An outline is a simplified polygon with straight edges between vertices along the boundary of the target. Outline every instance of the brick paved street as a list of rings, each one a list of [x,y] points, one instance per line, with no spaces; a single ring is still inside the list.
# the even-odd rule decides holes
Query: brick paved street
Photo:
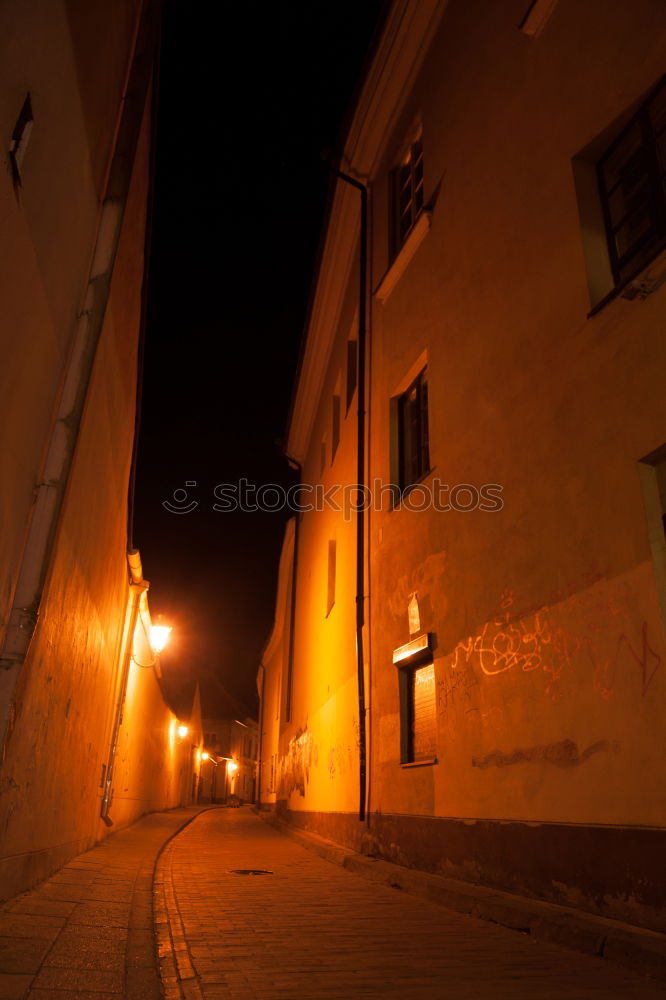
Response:
[[[313,855],[245,809],[205,811],[174,839],[161,859],[159,894],[166,901],[171,935],[167,938],[162,924],[162,961],[167,1000],[181,996],[207,1000],[289,998],[295,999],[376,997],[521,1000],[554,1000],[595,997],[606,1000],[665,997],[665,987],[600,959],[571,952],[502,927],[453,912],[429,902],[368,881]],[[272,874],[257,876],[232,874],[233,869],[268,869]],[[169,939],[176,954],[169,956]]]
[[[155,962],[152,903],[153,873],[156,855],[166,840],[200,810],[183,808],[147,816],[130,827],[113,835],[93,849],[79,856],[39,886],[0,907],[0,1000],[98,1000],[126,998],[130,1000],[160,1000],[161,986]]]

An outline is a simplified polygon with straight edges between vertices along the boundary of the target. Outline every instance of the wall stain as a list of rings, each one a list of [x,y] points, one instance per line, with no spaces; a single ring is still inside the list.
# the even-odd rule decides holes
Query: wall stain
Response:
[[[550,744],[533,746],[528,748],[519,748],[507,753],[496,750],[483,757],[472,757],[471,765],[480,769],[485,769],[489,767],[503,767],[522,763],[539,762],[548,763],[563,768],[571,768],[579,766],[595,754],[602,752],[619,752],[619,743],[606,740],[600,740],[591,744],[581,753],[576,742],[570,739],[566,739]]]

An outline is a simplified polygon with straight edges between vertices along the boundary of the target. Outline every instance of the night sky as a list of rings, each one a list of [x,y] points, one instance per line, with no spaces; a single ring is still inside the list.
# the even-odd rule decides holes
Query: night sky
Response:
[[[262,648],[272,627],[278,558],[287,513],[222,513],[213,511],[215,485],[245,479],[254,484],[295,482],[281,449],[330,180],[320,152],[335,147],[385,4],[380,0],[290,0],[196,5],[182,0],[165,0],[164,7],[149,292],[134,536],[150,586],[150,609],[174,626],[172,644],[161,658],[168,691],[177,707],[184,707],[193,680],[201,681],[205,714],[241,709],[225,702],[223,688],[253,715],[256,711],[255,677]],[[180,508],[199,505],[189,513],[169,513],[162,505],[165,500]]]

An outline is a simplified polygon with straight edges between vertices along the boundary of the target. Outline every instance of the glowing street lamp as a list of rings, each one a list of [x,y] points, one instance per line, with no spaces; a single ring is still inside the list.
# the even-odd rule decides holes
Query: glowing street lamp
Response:
[[[172,628],[161,624],[152,624],[150,627],[150,645],[154,654],[160,654],[168,643]]]
[[[178,736],[181,740],[186,738],[189,732],[189,727],[184,724],[180,724],[177,729]]]

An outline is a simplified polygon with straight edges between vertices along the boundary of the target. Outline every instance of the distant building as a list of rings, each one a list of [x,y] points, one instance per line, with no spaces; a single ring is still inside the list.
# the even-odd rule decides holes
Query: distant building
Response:
[[[665,821],[666,423],[666,258],[666,83],[666,6],[654,0],[543,0],[472,4],[465,0],[393,0],[353,111],[330,204],[288,434],[287,453],[302,466],[301,512],[288,526],[281,562],[275,625],[260,667],[260,802],[300,826],[393,861],[663,929]],[[366,250],[365,295],[358,295]],[[362,190],[368,197],[367,218],[361,216]]]
[[[200,800],[226,804],[233,797],[242,803],[255,801],[258,740],[257,721],[247,717],[243,721],[236,719],[213,719],[207,718],[203,720],[203,743],[208,762],[204,761],[201,772],[201,783]]]
[[[158,4],[136,0],[51,0],[40,4],[3,3],[0,10],[0,141],[2,146],[0,280],[0,714],[2,761],[0,768],[0,885],[3,899],[29,887],[115,828],[146,812],[193,801],[190,745],[179,732],[183,724],[162,698],[158,661],[148,639],[151,623],[140,557],[128,536],[127,496],[132,462],[151,151],[153,66],[158,34]]]

